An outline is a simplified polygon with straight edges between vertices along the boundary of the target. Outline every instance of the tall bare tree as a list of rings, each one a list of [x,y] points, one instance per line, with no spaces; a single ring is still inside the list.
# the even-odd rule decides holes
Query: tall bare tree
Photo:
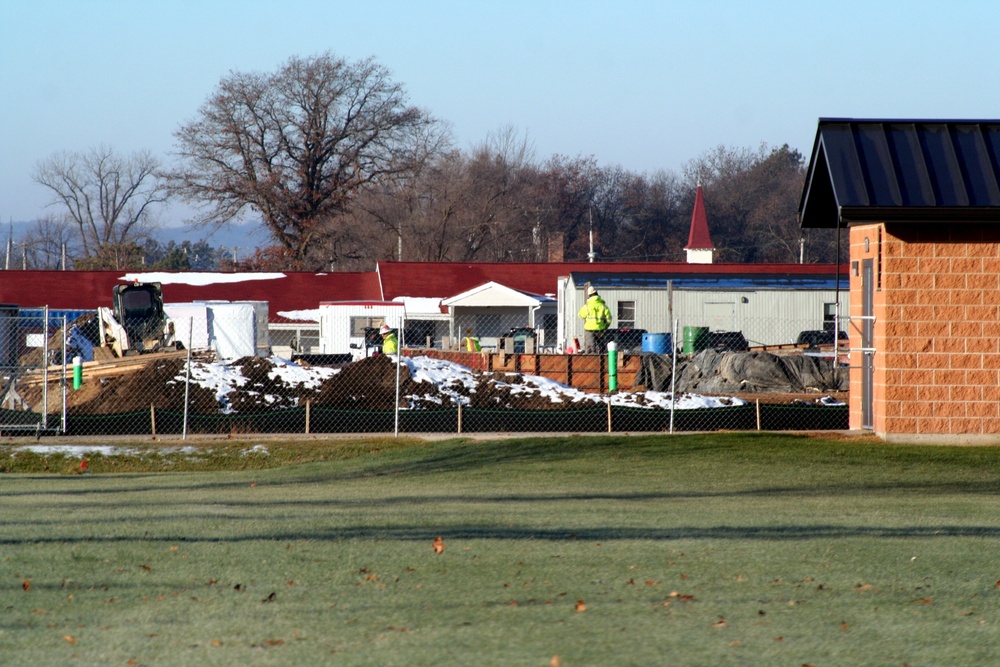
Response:
[[[83,153],[61,152],[39,162],[33,173],[34,180],[49,189],[53,196],[50,205],[57,207],[78,230],[83,254],[95,268],[121,268],[119,248],[131,245],[144,239],[155,225],[155,208],[167,200],[167,194],[157,173],[160,163],[149,151],[139,151],[123,157],[104,145]]]
[[[293,57],[275,73],[230,73],[200,109],[197,117],[175,132],[184,166],[170,174],[172,185],[185,199],[208,206],[201,222],[221,225],[249,210],[259,214],[282,252],[298,268],[320,268],[336,258],[316,254],[316,248],[331,249],[322,239],[339,218],[349,212],[353,199],[365,188],[414,173],[446,140],[442,126],[426,112],[408,104],[403,86],[391,80],[388,70],[371,59],[352,62],[327,54],[306,58]]]

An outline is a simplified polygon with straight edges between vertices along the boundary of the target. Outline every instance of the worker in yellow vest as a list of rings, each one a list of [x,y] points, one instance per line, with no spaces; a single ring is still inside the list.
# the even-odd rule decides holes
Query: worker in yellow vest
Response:
[[[384,324],[380,328],[380,333],[382,337],[382,352],[387,355],[392,354],[397,354],[399,349],[398,339],[396,333],[388,325]]]
[[[603,352],[605,348],[605,332],[611,324],[612,316],[610,311],[603,299],[592,285],[588,285],[586,292],[587,296],[587,301],[578,314],[580,318],[584,319],[584,349],[589,352]]]

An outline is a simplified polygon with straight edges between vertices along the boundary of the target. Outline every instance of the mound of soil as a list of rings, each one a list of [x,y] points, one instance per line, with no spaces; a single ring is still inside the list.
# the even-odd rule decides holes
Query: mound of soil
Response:
[[[151,359],[142,369],[118,376],[99,378],[84,383],[80,390],[68,392],[68,410],[73,413],[98,415],[123,413],[149,410],[151,404],[158,409],[183,411],[186,395],[183,379],[185,363],[184,359]],[[218,403],[213,391],[192,383],[187,394],[190,410],[199,413],[210,414],[218,411]]]

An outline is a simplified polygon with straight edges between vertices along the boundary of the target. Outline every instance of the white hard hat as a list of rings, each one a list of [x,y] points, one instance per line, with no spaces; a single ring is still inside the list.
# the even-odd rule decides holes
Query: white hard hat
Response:
[[[591,285],[587,287],[587,292],[586,292],[588,297],[593,295],[597,293],[597,291],[595,287]]]
[[[391,331],[390,327],[386,324],[383,324],[380,328],[380,334],[383,335],[390,333]]]

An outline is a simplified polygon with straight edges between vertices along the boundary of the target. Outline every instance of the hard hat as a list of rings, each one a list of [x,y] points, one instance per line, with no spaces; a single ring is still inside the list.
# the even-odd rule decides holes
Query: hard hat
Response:
[[[597,291],[595,287],[591,285],[587,287],[587,291],[586,293],[588,297],[593,295],[597,293]]]
[[[389,326],[385,324],[383,324],[380,328],[379,332],[382,335],[390,334],[391,330]]]

